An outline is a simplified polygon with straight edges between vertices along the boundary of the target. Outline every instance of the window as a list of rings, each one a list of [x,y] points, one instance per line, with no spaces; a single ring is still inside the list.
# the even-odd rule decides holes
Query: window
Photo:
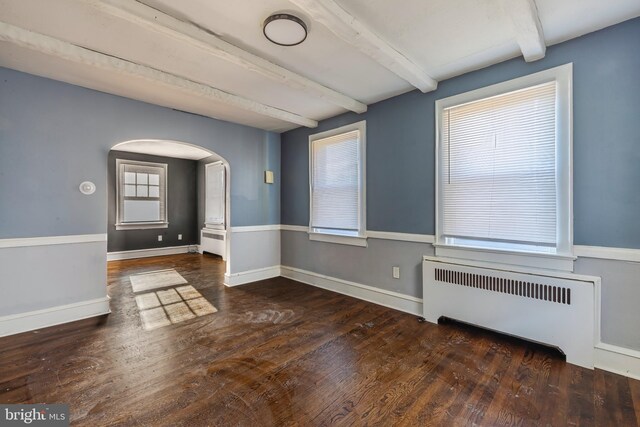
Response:
[[[206,227],[211,228],[224,229],[225,225],[225,165],[221,162],[206,164],[205,170],[206,178],[205,192],[206,190],[205,209],[205,223]]]
[[[469,257],[480,260],[490,260],[562,269],[572,269],[571,244],[571,63],[507,82],[436,101],[438,202],[436,247],[438,255]],[[530,262],[521,257],[500,259],[495,253],[524,254],[556,259]],[[451,252],[451,248],[467,250]]]
[[[365,235],[366,231],[365,216],[365,141],[366,123],[362,121],[354,124],[310,136],[310,239],[366,246]]]
[[[116,159],[117,181],[117,219],[116,230],[129,229],[160,228],[168,228],[168,223],[166,207],[166,191],[167,165],[163,164]]]

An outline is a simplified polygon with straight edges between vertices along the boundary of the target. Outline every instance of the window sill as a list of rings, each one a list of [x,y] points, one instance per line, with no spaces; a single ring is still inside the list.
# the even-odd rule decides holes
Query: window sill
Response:
[[[349,236],[330,234],[326,233],[308,232],[309,236],[309,240],[316,241],[339,244],[356,246],[361,247],[367,247],[367,238],[358,236]]]
[[[461,259],[484,262],[538,268],[536,269],[555,270],[573,272],[573,265],[576,257],[571,254],[562,254],[542,253],[502,250],[496,249],[467,247],[448,245],[440,243],[434,243],[435,251],[436,256],[457,259]]]
[[[209,223],[205,223],[205,227],[204,228],[215,230],[225,230],[225,225],[223,224],[217,224]]]
[[[116,230],[132,230],[153,229],[161,229],[168,228],[168,222],[151,222],[149,223],[125,223],[115,224]]]

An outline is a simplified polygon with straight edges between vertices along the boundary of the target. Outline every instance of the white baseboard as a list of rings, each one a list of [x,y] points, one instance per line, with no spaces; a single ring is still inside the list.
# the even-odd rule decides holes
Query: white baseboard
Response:
[[[625,348],[605,343],[600,343],[595,346],[595,367],[604,370],[632,378],[640,380],[640,351]]]
[[[16,334],[61,324],[110,313],[109,301],[110,297],[106,296],[101,298],[29,312],[0,317],[0,337]]]
[[[169,247],[159,248],[155,248],[135,250],[115,252],[111,252],[107,253],[107,260],[109,261],[130,259],[151,257],[158,256],[170,255],[188,253],[190,247],[194,246],[196,245],[187,245],[183,246]]]
[[[237,286],[253,282],[267,279],[280,276],[281,274],[279,264],[278,266],[274,266],[230,274],[225,274],[224,284],[229,287]]]
[[[281,276],[307,284],[353,297],[418,316],[422,316],[422,299],[411,296],[377,288],[324,275],[309,271],[286,266],[281,266]]]

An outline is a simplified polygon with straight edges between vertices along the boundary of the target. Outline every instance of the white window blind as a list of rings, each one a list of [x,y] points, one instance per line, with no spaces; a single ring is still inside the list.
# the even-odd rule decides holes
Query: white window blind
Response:
[[[555,247],[557,239],[556,150],[556,82],[552,82],[447,108],[442,113],[441,181],[443,237]]]
[[[315,229],[323,229],[352,232],[359,232],[361,228],[361,209],[362,193],[361,171],[362,151],[360,141],[360,130],[355,130],[312,141],[311,145],[312,157],[311,187],[312,197],[311,227]]]
[[[215,163],[206,165],[206,184],[205,223],[208,225],[224,225],[225,221],[225,166],[221,163]]]

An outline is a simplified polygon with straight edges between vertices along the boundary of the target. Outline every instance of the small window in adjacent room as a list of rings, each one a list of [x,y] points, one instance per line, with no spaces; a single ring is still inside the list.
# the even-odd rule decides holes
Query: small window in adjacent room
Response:
[[[120,159],[116,159],[117,181],[117,219],[116,230],[131,229],[160,228],[168,228],[168,222],[166,204],[166,194],[167,164],[163,164]]]
[[[572,266],[571,161],[572,144],[571,127],[571,82],[572,68],[570,64],[437,101],[436,106],[437,136],[437,176],[436,251],[437,255],[570,270]]]
[[[215,162],[206,165],[205,169],[206,181],[205,189],[206,193],[205,204],[205,225],[207,228],[220,229],[225,229],[225,212],[226,208],[225,199],[226,190],[225,177],[225,165],[221,162]]]
[[[363,121],[332,130],[309,136],[310,146],[310,239],[315,240],[366,246],[365,199],[365,153],[366,123]]]

